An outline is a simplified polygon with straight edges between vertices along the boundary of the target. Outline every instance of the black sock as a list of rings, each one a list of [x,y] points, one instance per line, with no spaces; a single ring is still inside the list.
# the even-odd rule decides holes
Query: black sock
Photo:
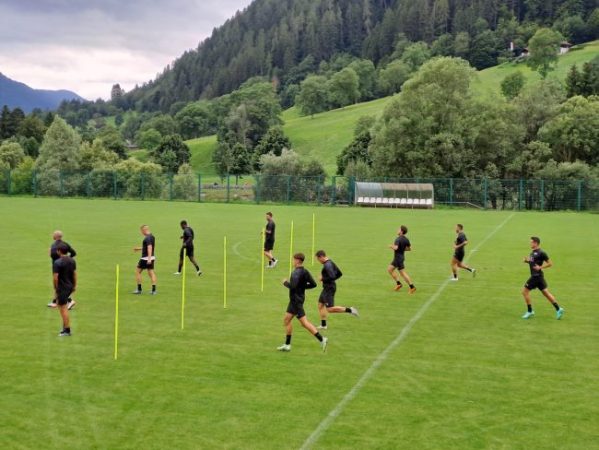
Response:
[[[314,335],[321,343],[323,340],[322,334],[321,336],[319,332],[318,332]]]
[[[156,285],[152,285],[152,292],[155,292],[156,290]]]
[[[457,279],[458,277],[457,278],[457,273],[454,273],[453,276],[453,278]]]
[[[473,269],[471,268],[466,268],[467,271],[472,272]]]
[[[347,307],[345,309],[346,314],[347,313],[351,313],[351,308]]]
[[[65,332],[70,333],[70,327],[65,327],[63,328]]]
[[[180,263],[178,267],[178,268],[177,272],[181,273],[182,271],[182,263]]]
[[[560,309],[560,308],[557,302],[552,303],[553,307],[557,310],[556,311]]]
[[[285,343],[286,345],[290,345],[291,341],[292,335],[287,335],[286,338]]]
[[[196,271],[200,271],[200,269],[199,265],[195,264],[194,265],[196,269]]]
[[[142,290],[142,285],[140,284],[137,285],[137,290],[140,291]]]
[[[396,280],[396,284],[400,286],[402,286],[402,283],[400,281]]]
[[[532,306],[531,304],[527,304],[527,310],[528,312],[532,312],[533,310],[532,311]]]
[[[327,327],[327,320],[325,319],[326,320],[321,320],[321,326],[325,327],[326,325]]]
[[[412,284],[409,284],[409,286],[412,290],[413,289],[416,287]]]

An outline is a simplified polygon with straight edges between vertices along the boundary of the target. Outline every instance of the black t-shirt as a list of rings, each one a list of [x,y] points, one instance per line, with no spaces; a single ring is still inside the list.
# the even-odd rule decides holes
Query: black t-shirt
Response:
[[[187,247],[193,247],[194,233],[192,228],[190,227],[185,227],[183,231],[183,245]]]
[[[459,232],[455,242],[456,245],[458,245],[462,244],[467,241],[467,238],[464,232]],[[464,252],[464,249],[465,245],[456,249],[456,252]]]
[[[265,228],[266,230],[265,240],[267,241],[274,242],[275,238],[275,225],[274,221],[270,220],[272,221],[268,221]]]
[[[289,289],[289,298],[291,302],[298,304],[303,304],[305,297],[305,289],[314,289],[317,285],[309,271],[302,267],[297,267],[292,273],[289,280],[283,284]]]
[[[152,251],[152,256],[155,256],[155,240],[154,235],[150,234],[146,236],[145,237],[142,243],[142,258],[148,257],[148,246],[152,246],[153,250]]]
[[[404,254],[407,248],[411,246],[410,242],[406,236],[402,235],[397,237],[394,243],[394,245],[398,247],[397,248],[394,252],[395,258],[403,260],[404,258]]]
[[[333,261],[329,259],[324,264],[321,272],[323,284],[323,286],[327,287],[331,287],[336,285],[335,281],[342,276],[342,272],[338,267]]]
[[[529,257],[529,264],[531,276],[544,276],[542,270],[537,271],[532,268],[537,265],[540,266],[545,262],[549,260],[549,256],[541,249],[539,248],[532,251]]]
[[[74,287],[75,283],[75,277],[76,265],[75,260],[68,256],[64,256],[57,259],[53,264],[53,273],[58,274],[58,291],[72,291]]]
[[[67,243],[61,240],[55,240],[52,244],[50,250],[50,256],[53,262],[57,260],[60,257],[57,251],[57,245],[62,244],[66,245],[67,249],[67,254],[71,257],[75,257],[76,253],[74,249]]]

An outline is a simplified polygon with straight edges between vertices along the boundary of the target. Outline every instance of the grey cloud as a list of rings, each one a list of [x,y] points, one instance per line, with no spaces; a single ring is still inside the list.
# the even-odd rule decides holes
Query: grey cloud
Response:
[[[217,27],[239,10],[249,5],[252,0],[101,0],[2,0],[0,4],[0,70],[9,75],[13,72],[27,78],[18,80],[40,87],[73,89],[92,99],[109,91],[110,75],[131,85],[147,81],[162,71],[165,65],[189,49],[194,48]],[[60,77],[50,77],[51,71],[63,71],[68,75],[59,87]]]

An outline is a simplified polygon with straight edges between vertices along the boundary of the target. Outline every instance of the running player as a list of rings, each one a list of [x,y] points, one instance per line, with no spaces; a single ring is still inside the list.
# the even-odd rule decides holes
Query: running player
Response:
[[[275,238],[275,224],[272,212],[267,212],[266,217],[267,223],[264,230],[265,234],[264,243],[264,254],[268,259],[268,268],[274,268],[278,261],[274,257],[272,253],[274,248]]]
[[[326,254],[324,250],[319,250],[315,255],[319,261],[323,266],[320,279],[323,285],[323,289],[318,300],[318,307],[321,320],[321,324],[317,329],[327,329],[327,321],[328,313],[348,313],[356,317],[360,317],[358,311],[355,307],[334,306],[334,298],[336,291],[336,280],[342,276],[342,272],[338,267]]]
[[[403,286],[399,278],[395,273],[396,269],[409,286],[409,294],[413,294],[416,290],[416,289],[405,269],[405,251],[411,251],[411,246],[410,242],[406,236],[408,230],[405,225],[401,225],[397,233],[398,235],[393,244],[388,246],[394,251],[394,258],[388,267],[388,273],[396,283],[395,291],[399,291]]]
[[[527,307],[527,312],[521,317],[524,319],[530,319],[535,315],[531,304],[530,291],[534,289],[539,289],[556,310],[556,317],[558,320],[562,318],[564,313],[564,309],[560,307],[556,301],[554,296],[549,292],[547,284],[544,278],[543,270],[552,267],[552,263],[547,254],[540,247],[540,237],[531,236],[530,246],[532,250],[531,254],[524,258],[523,262],[529,265],[531,274],[530,278],[526,282],[522,291]]]
[[[63,234],[61,230],[56,230],[53,234],[53,242],[49,250],[49,255],[51,259],[52,263],[52,269],[55,261],[59,259],[59,255],[57,251],[57,247],[61,244],[66,245],[67,250],[67,254],[73,259],[76,255],[76,251],[66,242],[62,240]],[[70,311],[76,304],[75,300],[69,299],[67,307]],[[54,297],[51,302],[46,306],[56,308],[57,304],[56,297]]]
[[[73,258],[68,256],[69,248],[65,243],[61,243],[56,246],[56,251],[59,257],[53,262],[53,282],[59,311],[62,319],[63,325],[62,331],[58,335],[62,337],[71,336],[70,322],[68,310],[68,301],[70,297],[76,290],[77,282],[76,264]]]
[[[182,246],[180,250],[178,270],[173,275],[180,275],[182,268],[183,264],[184,254],[185,253],[194,266],[199,277],[202,273],[202,272],[194,257],[194,232],[192,228],[188,226],[187,221],[183,220],[179,223],[183,231],[183,235],[181,236],[182,242]]]
[[[289,289],[289,302],[286,313],[284,317],[284,324],[286,331],[286,343],[276,348],[277,350],[287,352],[291,351],[292,324],[291,324],[293,317],[297,317],[303,327],[313,335],[320,342],[323,352],[326,350],[328,339],[320,334],[314,325],[308,321],[304,310],[305,290],[315,288],[317,285],[310,273],[302,266],[306,256],[302,253],[296,253],[293,257],[293,263],[295,268],[291,274],[290,280],[283,280],[283,285]]]
[[[140,228],[141,232],[144,237],[141,247],[134,247],[133,251],[141,251],[142,254],[136,269],[136,274],[137,288],[132,294],[142,294],[142,271],[146,269],[151,280],[152,286],[151,295],[156,295],[156,275],[154,270],[155,254],[155,238],[152,234],[148,225],[142,225]]]
[[[465,255],[465,247],[468,243],[467,237],[463,231],[463,224],[457,224],[455,231],[457,233],[457,237],[454,246],[454,253],[450,263],[452,269],[453,277],[450,279],[453,281],[458,281],[458,277],[457,273],[459,268],[464,269],[472,273],[473,277],[475,276],[476,272],[475,268],[471,268],[463,263]]]

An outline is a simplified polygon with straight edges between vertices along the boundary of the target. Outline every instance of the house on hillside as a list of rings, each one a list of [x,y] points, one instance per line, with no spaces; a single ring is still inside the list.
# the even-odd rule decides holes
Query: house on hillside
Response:
[[[570,43],[566,41],[562,42],[561,41],[559,53],[561,55],[568,53],[573,45],[573,44]]]

